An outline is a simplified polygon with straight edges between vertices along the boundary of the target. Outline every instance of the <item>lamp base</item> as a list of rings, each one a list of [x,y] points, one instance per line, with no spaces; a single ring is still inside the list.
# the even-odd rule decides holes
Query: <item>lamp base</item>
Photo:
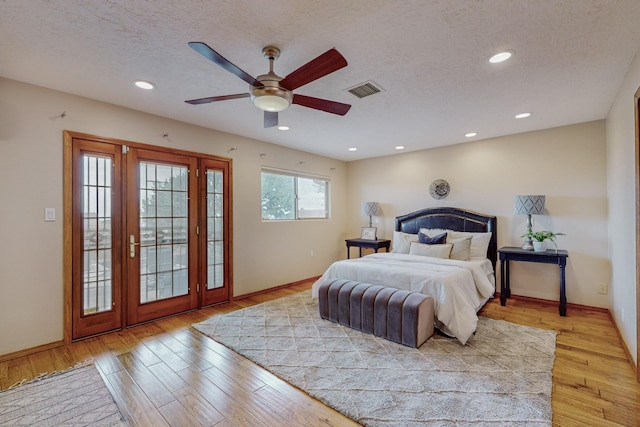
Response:
[[[528,238],[522,247],[523,250],[534,250],[532,238]]]

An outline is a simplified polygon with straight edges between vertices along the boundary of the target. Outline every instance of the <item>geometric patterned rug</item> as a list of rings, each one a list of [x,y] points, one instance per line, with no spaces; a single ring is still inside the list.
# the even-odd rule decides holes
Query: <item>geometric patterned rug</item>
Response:
[[[0,425],[6,426],[128,426],[94,365],[88,365],[72,369],[38,378],[25,384],[20,384],[6,390],[0,391]]]
[[[435,335],[418,349],[403,346],[320,318],[317,300],[313,300],[309,290],[211,318],[192,327],[253,361],[279,377],[363,425],[380,427],[403,426],[550,426],[552,418],[551,401],[551,379],[555,350],[555,332],[481,317],[475,335],[463,346],[455,339]]]

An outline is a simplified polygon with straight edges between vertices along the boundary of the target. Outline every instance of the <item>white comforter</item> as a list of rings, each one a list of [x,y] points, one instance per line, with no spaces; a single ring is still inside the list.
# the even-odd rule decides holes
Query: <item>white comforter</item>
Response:
[[[434,300],[437,327],[445,333],[456,337],[464,345],[475,331],[478,319],[477,312],[495,292],[495,283],[492,264],[489,260],[477,261],[461,261],[395,253],[376,253],[360,258],[334,262],[312,287],[312,297],[317,299],[319,286],[326,280],[339,278],[415,291],[431,296]]]

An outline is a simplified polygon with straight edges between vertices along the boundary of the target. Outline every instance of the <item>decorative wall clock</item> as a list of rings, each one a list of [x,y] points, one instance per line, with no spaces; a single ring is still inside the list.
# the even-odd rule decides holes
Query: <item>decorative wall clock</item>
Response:
[[[431,196],[435,199],[443,199],[447,197],[450,191],[450,187],[449,183],[445,180],[441,179],[435,179],[431,184],[429,190]]]

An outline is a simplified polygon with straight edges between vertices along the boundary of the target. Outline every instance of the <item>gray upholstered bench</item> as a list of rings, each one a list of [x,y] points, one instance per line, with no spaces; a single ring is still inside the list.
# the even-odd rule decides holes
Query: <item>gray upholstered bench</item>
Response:
[[[328,280],[320,285],[318,292],[320,317],[325,319],[405,345],[418,348],[434,334],[434,303],[432,298],[420,293],[342,279]]]

